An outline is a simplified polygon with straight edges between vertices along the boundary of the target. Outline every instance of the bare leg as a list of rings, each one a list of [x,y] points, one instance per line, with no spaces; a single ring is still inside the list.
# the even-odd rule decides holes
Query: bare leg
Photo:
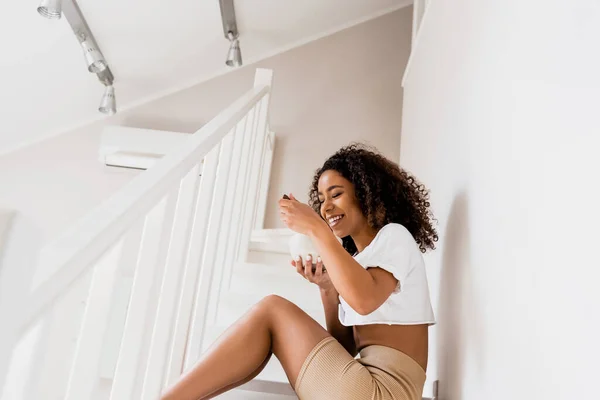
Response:
[[[199,362],[162,396],[162,400],[192,400],[207,399],[246,382],[259,373],[272,353],[279,359],[290,382],[294,385],[303,363],[310,352],[319,342],[329,336],[326,330],[294,304],[283,298],[271,295],[261,301],[224,333],[202,357]]]
[[[270,354],[269,357],[251,374],[242,380],[231,384],[224,387],[211,394],[207,397],[202,399],[210,399],[228,391],[244,384],[250,381],[256,377],[264,368],[267,364],[270,359]]]

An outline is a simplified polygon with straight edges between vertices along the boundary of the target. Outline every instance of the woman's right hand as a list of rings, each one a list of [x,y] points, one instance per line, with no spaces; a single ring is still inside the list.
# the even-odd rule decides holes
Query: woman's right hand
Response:
[[[312,264],[312,259],[309,254],[304,262],[301,257],[291,261],[292,266],[295,267],[297,272],[308,281],[317,285],[323,290],[329,290],[334,289],[334,287],[320,257],[317,258],[316,269],[313,273]]]

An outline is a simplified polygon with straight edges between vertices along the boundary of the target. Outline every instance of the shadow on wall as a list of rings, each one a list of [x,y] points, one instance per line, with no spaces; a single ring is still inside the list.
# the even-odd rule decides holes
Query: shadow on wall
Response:
[[[277,207],[278,201],[284,193],[279,193],[271,188],[281,188],[287,195],[291,191],[300,201],[304,201],[308,192],[308,182],[306,186],[306,190],[302,192],[292,191],[290,182],[284,182],[284,169],[280,167],[285,165],[285,156],[290,151],[287,147],[289,144],[289,138],[284,135],[279,136],[276,132],[275,137],[271,174],[269,181],[269,188],[264,223],[262,228],[268,228],[285,227],[280,223],[279,216],[279,212],[274,213],[270,211],[270,207]],[[298,180],[302,180],[302,177],[298,177]]]
[[[474,356],[478,370],[483,368],[482,337],[480,305],[476,300],[475,289],[472,284],[473,272],[471,268],[470,252],[472,243],[469,230],[468,202],[465,193],[460,193],[454,200],[448,218],[446,229],[444,233],[444,248],[442,259],[439,304],[438,348],[439,392],[440,399],[447,400],[461,400],[463,396],[463,384],[467,362]]]

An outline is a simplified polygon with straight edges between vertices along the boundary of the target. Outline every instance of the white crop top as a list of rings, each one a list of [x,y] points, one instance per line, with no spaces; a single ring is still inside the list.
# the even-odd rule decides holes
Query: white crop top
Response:
[[[352,309],[341,296],[338,312],[340,322],[346,326],[377,324],[404,325],[429,324],[436,324],[430,300],[429,290],[423,257],[418,245],[411,234],[403,225],[391,223],[382,228],[368,246],[361,252],[354,256],[355,260],[366,269],[370,267],[379,267],[391,273],[399,282],[398,287],[379,308],[364,317]]]

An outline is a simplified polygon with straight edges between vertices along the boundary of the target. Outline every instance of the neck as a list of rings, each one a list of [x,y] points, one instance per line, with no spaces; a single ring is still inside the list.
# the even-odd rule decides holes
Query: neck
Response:
[[[356,246],[359,253],[363,251],[372,241],[375,237],[377,233],[376,230],[367,225],[364,229],[357,233],[352,235],[351,236]]]

